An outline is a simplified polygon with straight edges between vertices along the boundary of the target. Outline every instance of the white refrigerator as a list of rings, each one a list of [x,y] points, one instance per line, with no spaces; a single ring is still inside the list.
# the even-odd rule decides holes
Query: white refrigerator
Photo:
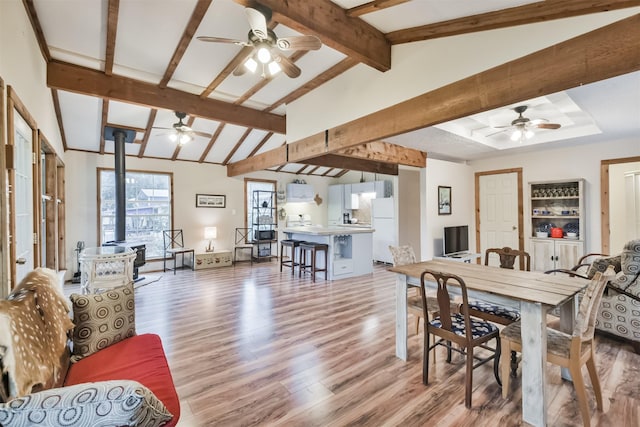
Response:
[[[388,263],[393,263],[392,257],[388,247],[390,245],[397,246],[397,224],[395,214],[395,206],[393,197],[388,198],[377,198],[371,200],[372,218],[372,228],[374,228],[373,237],[373,260]]]

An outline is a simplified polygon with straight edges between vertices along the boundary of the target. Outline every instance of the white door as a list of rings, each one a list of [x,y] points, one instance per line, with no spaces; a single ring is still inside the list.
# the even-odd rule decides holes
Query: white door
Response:
[[[481,253],[484,255],[487,248],[501,248],[507,246],[515,249],[519,249],[518,228],[518,185],[517,172],[479,176],[480,227],[479,228]],[[500,266],[497,259],[490,259],[490,265]]]
[[[13,242],[15,246],[16,261],[16,284],[20,282],[25,275],[34,268],[34,245],[33,241],[34,229],[33,196],[32,129],[19,114],[15,112],[14,158],[15,170],[15,234]]]

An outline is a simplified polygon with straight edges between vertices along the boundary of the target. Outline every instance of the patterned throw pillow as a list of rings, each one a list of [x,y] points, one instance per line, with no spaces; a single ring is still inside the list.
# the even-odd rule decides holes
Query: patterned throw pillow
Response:
[[[136,335],[135,326],[135,307],[133,283],[98,294],[90,294],[86,295],[72,294],[70,298],[73,305],[74,322],[75,326],[73,334],[73,353],[70,361],[75,362],[100,350],[127,338]]]
[[[113,426],[142,426],[149,427],[160,426],[174,417],[148,388],[135,381],[127,380],[118,380],[90,383],[84,383],[73,386],[51,389],[14,399],[5,404],[0,404],[0,425],[7,427],[46,426],[102,427]]]

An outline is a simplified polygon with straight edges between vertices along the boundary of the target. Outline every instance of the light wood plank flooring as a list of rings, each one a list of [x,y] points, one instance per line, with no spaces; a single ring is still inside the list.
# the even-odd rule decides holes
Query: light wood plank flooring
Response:
[[[519,379],[513,381],[510,399],[503,400],[489,364],[474,370],[473,408],[468,411],[464,405],[464,364],[459,356],[448,365],[442,352],[430,371],[430,385],[424,386],[421,381],[422,336],[411,335],[409,343],[409,359],[406,363],[395,357],[394,298],[395,275],[386,271],[385,266],[376,266],[373,275],[331,282],[292,278],[288,269],[281,273],[275,262],[196,271],[187,270],[163,274],[159,281],[136,289],[137,333],[152,332],[161,335],[183,409],[180,426],[241,426],[262,425],[285,426],[522,426],[520,418],[521,393]],[[585,371],[593,426],[640,426],[640,356],[632,352],[630,346],[598,336],[597,365],[604,392],[605,410],[601,413],[595,412],[595,400]],[[560,379],[558,368],[548,365],[549,426],[581,426],[579,410],[572,385]]]

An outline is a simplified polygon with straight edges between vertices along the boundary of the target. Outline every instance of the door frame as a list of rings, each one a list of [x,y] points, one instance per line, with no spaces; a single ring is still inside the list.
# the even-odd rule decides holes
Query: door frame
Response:
[[[640,161],[640,156],[635,156],[633,157],[620,158],[601,160],[600,172],[600,176],[601,224],[601,253],[607,254],[611,254],[610,239],[610,210],[609,187],[609,165],[616,164],[638,162]]]
[[[2,174],[2,189],[0,192],[0,228],[3,232],[0,241],[0,280],[2,284],[0,287],[0,298],[4,298],[9,295],[11,283],[9,279],[9,251],[8,238],[4,235],[9,226],[7,217],[8,201],[7,192],[5,191],[8,180],[6,157],[7,152],[6,139],[6,132],[7,128],[5,122],[6,113],[5,106],[5,97],[6,93],[4,80],[0,76],[0,144],[1,148],[0,157],[0,171]]]
[[[523,175],[522,168],[509,168],[511,169],[491,170],[492,171],[477,172],[474,174],[475,180],[475,218],[476,240],[476,252],[479,253],[481,249],[480,235],[481,237],[480,228],[481,227],[480,220],[480,177],[484,176],[516,173],[517,183],[517,190],[518,230],[518,249],[524,252],[524,232],[523,195]],[[480,254],[483,255],[477,260],[478,264],[483,262],[484,254]]]
[[[9,85],[7,88],[7,162],[8,182],[11,190],[9,196],[8,204],[9,210],[9,234],[14,237],[16,232],[15,228],[16,224],[15,211],[15,166],[13,163],[13,148],[15,144],[14,134],[15,130],[15,124],[14,111],[18,112],[29,126],[32,132],[32,155],[37,159],[39,158],[40,148],[36,121],[29,112],[24,104],[17,95],[14,89]],[[40,201],[41,197],[40,180],[39,161],[32,162],[32,202],[33,210],[32,214],[33,230],[35,237],[33,244],[33,257],[34,267],[40,266]],[[16,287],[16,268],[15,263],[16,255],[15,238],[9,243],[9,268],[10,272],[11,288]]]

